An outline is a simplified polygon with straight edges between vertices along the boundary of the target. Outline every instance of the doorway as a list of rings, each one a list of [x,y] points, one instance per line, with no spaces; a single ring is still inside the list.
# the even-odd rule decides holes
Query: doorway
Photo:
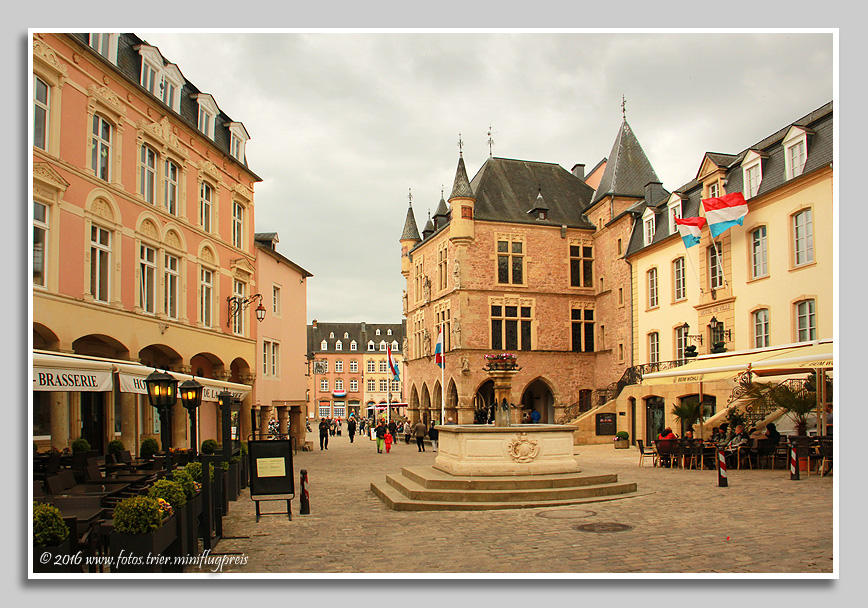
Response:
[[[102,393],[92,392],[81,392],[81,411],[82,437],[87,440],[93,450],[99,451],[100,454],[104,454],[106,450],[105,439],[105,419],[103,403],[104,397]],[[71,439],[77,439],[77,436]]]
[[[527,387],[522,396],[521,403],[524,410],[529,414],[534,410],[538,411],[540,415],[539,423],[546,424],[554,424],[554,397],[548,385],[542,379],[536,379]]]
[[[646,397],[646,441],[650,446],[650,442],[655,440],[665,427],[665,402],[663,397]]]
[[[488,380],[480,386],[473,399],[474,411],[474,424],[486,424],[494,421],[494,409],[492,406],[494,399],[494,384],[492,380]]]

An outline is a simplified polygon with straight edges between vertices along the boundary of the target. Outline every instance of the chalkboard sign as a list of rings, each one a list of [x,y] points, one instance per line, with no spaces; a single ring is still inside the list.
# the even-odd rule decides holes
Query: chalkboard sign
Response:
[[[281,495],[294,495],[294,481],[291,440],[249,440],[248,445],[248,451],[250,478],[250,494],[253,499],[258,496]]]
[[[596,435],[615,435],[617,431],[617,427],[615,414],[611,413],[602,413],[596,415]]]

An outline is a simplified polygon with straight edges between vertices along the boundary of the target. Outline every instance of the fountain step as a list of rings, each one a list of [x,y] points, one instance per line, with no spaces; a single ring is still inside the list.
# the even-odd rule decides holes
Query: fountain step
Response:
[[[402,469],[402,475],[427,489],[462,490],[476,491],[481,490],[506,490],[513,491],[571,487],[615,483],[618,479],[617,474],[584,475],[580,472],[570,473],[531,475],[479,476],[456,476],[429,466],[427,467],[406,467]]]
[[[617,483],[617,475],[581,476],[573,474],[538,476],[550,479],[532,479],[548,485],[528,486],[529,478],[491,478],[481,479],[454,477],[452,486],[447,488],[429,488],[419,483],[413,478],[430,479],[442,483],[438,476],[449,476],[432,468],[428,472],[413,468],[409,477],[405,468],[402,476],[387,476],[385,483],[371,483],[371,490],[391,509],[407,511],[460,510],[485,510],[527,508],[568,505],[609,500],[635,495],[637,488],[636,483]],[[510,487],[494,487],[500,484],[519,483]],[[479,482],[490,487],[481,490]]]

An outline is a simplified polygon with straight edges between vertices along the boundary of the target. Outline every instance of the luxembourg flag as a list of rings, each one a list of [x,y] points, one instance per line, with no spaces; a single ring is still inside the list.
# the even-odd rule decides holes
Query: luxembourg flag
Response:
[[[392,354],[391,347],[387,345],[387,359],[389,367],[395,381],[399,381],[400,379],[399,370],[393,358]]]
[[[735,225],[743,225],[743,220],[749,210],[742,193],[736,192],[717,198],[703,199],[702,202],[706,217],[712,237],[716,237]]]
[[[675,218],[675,221],[686,248],[689,248],[700,243],[701,229],[706,223],[706,219],[701,217],[692,217],[688,218]]]
[[[443,349],[443,331],[442,327],[441,327],[435,349],[435,363],[441,368],[445,368],[445,359]]]

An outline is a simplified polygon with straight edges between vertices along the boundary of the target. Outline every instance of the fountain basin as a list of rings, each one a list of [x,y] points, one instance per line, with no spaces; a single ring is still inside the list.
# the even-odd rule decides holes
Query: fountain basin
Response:
[[[452,475],[467,476],[536,475],[579,472],[579,465],[573,453],[573,433],[577,427],[569,425],[534,424],[521,424],[509,427],[485,425],[439,425],[438,451],[433,467]]]

